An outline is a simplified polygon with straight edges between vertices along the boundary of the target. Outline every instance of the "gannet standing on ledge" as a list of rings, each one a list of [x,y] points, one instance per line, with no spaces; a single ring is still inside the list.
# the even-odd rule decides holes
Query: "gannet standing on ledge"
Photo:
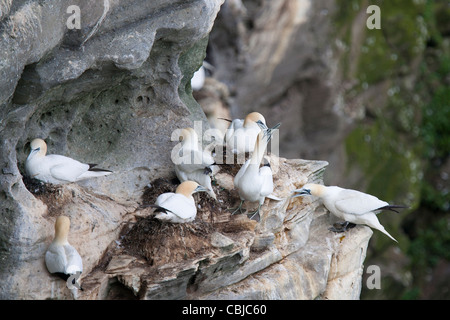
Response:
[[[60,216],[56,219],[55,226],[55,235],[54,239],[48,248],[45,254],[45,260],[46,266],[49,272],[57,275],[67,282],[70,276],[75,274],[78,272],[81,274],[83,270],[82,258],[74,247],[69,244],[68,237],[70,226],[70,219],[66,216]],[[72,292],[76,298],[76,285]],[[73,284],[75,284],[75,279],[73,279]],[[81,289],[81,287],[77,286]]]
[[[390,235],[380,223],[376,215],[383,210],[389,210],[396,211],[395,208],[407,208],[404,206],[392,205],[371,195],[354,190],[341,188],[336,186],[325,186],[317,184],[307,184],[300,189],[294,190],[294,197],[309,195],[316,196],[322,200],[325,207],[335,216],[346,221],[340,225],[344,228],[341,230],[334,228],[329,229],[333,231],[340,232],[347,230],[349,224],[364,224],[370,227],[378,230],[390,237],[394,241],[399,242]]]
[[[144,205],[140,208],[151,207],[156,208],[155,212],[156,214],[155,218],[174,223],[184,223],[193,221],[196,217],[197,209],[194,199],[192,195],[197,192],[208,192],[208,190],[194,181],[185,181],[179,185],[174,193],[170,192],[159,195],[154,205]]]
[[[112,173],[112,171],[103,169],[95,168],[96,164],[86,164],[65,156],[59,155],[46,155],[47,151],[47,146],[44,140],[40,139],[35,139],[30,143],[31,150],[25,164],[25,168],[29,176],[47,183],[58,184],[63,184],[82,180],[95,177],[104,176]]]
[[[201,148],[198,141],[198,136],[193,128],[186,128],[181,130],[181,135],[183,139],[180,151],[184,154],[180,163],[175,163],[175,171],[180,182],[188,181],[190,180],[198,183],[206,188],[211,197],[217,199],[212,187],[211,181],[212,167],[215,163],[215,161],[211,154]]]
[[[231,123],[226,132],[225,137],[225,141],[227,149],[231,151],[233,154],[237,154],[249,152],[253,152],[255,145],[257,137],[261,129],[257,123],[259,121],[266,125],[265,119],[263,115],[257,112],[252,112],[247,115],[244,119],[234,119]]]
[[[268,144],[272,136],[274,130],[278,128],[281,124],[278,124],[272,128],[268,128],[260,119],[256,123],[262,128],[257,136],[252,156],[244,164],[234,178],[234,185],[238,190],[241,201],[239,206],[234,210],[232,214],[236,213],[239,209],[240,212],[244,201],[254,202],[258,201],[259,205],[257,210],[251,213],[250,219],[256,218],[255,220],[259,221],[259,211],[266,197],[270,195],[273,191],[273,182],[272,171],[269,165],[264,165],[260,167],[261,162]]]

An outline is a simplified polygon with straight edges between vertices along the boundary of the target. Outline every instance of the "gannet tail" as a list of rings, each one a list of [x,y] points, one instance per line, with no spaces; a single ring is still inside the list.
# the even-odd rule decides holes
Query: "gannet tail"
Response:
[[[378,210],[388,210],[393,211],[397,213],[400,213],[394,209],[409,208],[408,206],[398,205],[388,205],[377,209]]]

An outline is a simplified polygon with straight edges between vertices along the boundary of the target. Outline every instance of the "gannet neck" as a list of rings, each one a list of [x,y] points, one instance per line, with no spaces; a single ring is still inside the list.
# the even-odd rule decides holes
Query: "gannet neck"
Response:
[[[263,115],[257,112],[253,112],[251,113],[250,113],[245,117],[243,126],[246,127],[252,126],[252,125],[256,124],[257,121],[260,120],[265,124],[266,123],[265,119]]]
[[[58,243],[59,244],[67,244],[68,242],[68,235],[70,227],[70,221],[68,217],[66,216],[59,216],[56,221],[55,224],[55,235],[54,242]]]
[[[191,198],[194,192],[199,185],[199,184],[193,181],[184,181],[178,186],[175,192],[175,193],[184,195],[185,196],[188,198]]]
[[[259,166],[264,156],[265,151],[268,143],[264,137],[264,133],[262,130],[258,135],[256,141],[254,150],[251,159],[250,164],[255,164]]]

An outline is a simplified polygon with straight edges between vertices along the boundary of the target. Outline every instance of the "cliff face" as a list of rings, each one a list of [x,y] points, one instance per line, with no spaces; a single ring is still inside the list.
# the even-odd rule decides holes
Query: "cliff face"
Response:
[[[0,116],[1,166],[0,269],[1,294],[3,298],[44,298],[50,295],[42,292],[42,287],[25,285],[36,281],[36,273],[46,275],[42,256],[53,234],[54,215],[67,214],[73,219],[73,231],[84,230],[81,236],[95,242],[88,242],[92,255],[85,256],[87,271],[94,265],[105,248],[116,237],[122,222],[140,199],[143,189],[152,179],[173,174],[169,152],[163,152],[172,148],[171,134],[175,129],[193,125],[194,120],[206,122],[206,118],[190,93],[189,79],[203,61],[208,34],[223,1],[15,1],[1,0],[0,5],[1,10],[0,47]],[[50,196],[61,201],[51,213],[48,206],[28,191],[22,180],[25,160],[29,152],[30,141],[37,137],[45,139],[50,153],[63,154],[88,163],[95,163],[116,173],[106,178],[87,181],[82,189],[75,185],[60,189]],[[80,10],[81,29],[68,29],[67,22],[73,12],[67,13],[69,5],[77,5]]]
[[[290,191],[311,180],[321,183],[326,161],[288,160],[271,155],[274,171],[275,193],[282,201],[266,200],[258,224],[241,215],[231,216],[226,209],[239,201],[232,187],[233,171],[224,165],[216,176],[216,192],[222,202],[214,203],[204,195],[195,197],[200,206],[196,222],[183,226],[160,224],[148,217],[149,212],[136,209],[141,202],[152,200],[158,190],[175,188],[169,180],[174,176],[170,153],[172,147],[171,134],[175,129],[190,126],[197,120],[208,126],[205,115],[192,96],[189,80],[204,58],[209,33],[223,1],[96,1],[94,5],[83,1],[16,1],[0,0],[0,57],[0,137],[1,145],[0,208],[0,299],[71,299],[71,294],[65,283],[47,272],[44,262],[44,254],[53,237],[55,217],[62,214],[70,217],[72,223],[69,241],[83,256],[84,270],[81,281],[85,290],[79,294],[79,299],[103,299],[126,298],[157,299],[193,298],[199,299],[244,298],[282,299],[359,298],[362,267],[371,230],[365,227],[353,228],[345,237],[328,232],[328,215],[320,209],[318,202],[309,199],[289,201]],[[112,170],[114,174],[80,183],[54,187],[37,184],[25,176],[24,163],[29,151],[29,142],[36,137],[46,139],[50,153],[62,154]],[[70,30],[66,26],[68,5],[78,5],[82,18],[81,29]],[[154,242],[167,240],[169,245],[157,247]],[[174,236],[166,239],[168,227]],[[273,73],[271,66],[263,72]],[[273,54],[266,53],[270,62]]]

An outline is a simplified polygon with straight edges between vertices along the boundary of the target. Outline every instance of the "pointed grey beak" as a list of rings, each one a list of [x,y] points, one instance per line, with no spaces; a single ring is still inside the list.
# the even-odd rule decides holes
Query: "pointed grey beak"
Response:
[[[204,187],[200,185],[194,190],[193,194],[194,193],[201,192],[208,192],[208,190]]]
[[[27,158],[27,159],[31,157],[31,155],[40,151],[40,147],[39,147],[35,149],[31,149],[31,150]]]
[[[272,137],[273,131],[277,129],[281,126],[281,123],[279,123],[273,127],[272,128],[268,128],[261,120],[259,120],[256,122],[259,126],[264,132],[264,137],[267,137],[267,139],[269,142]]]
[[[302,188],[301,189],[297,189],[291,192],[294,194],[290,197],[293,198],[301,196],[311,195],[311,190]]]

